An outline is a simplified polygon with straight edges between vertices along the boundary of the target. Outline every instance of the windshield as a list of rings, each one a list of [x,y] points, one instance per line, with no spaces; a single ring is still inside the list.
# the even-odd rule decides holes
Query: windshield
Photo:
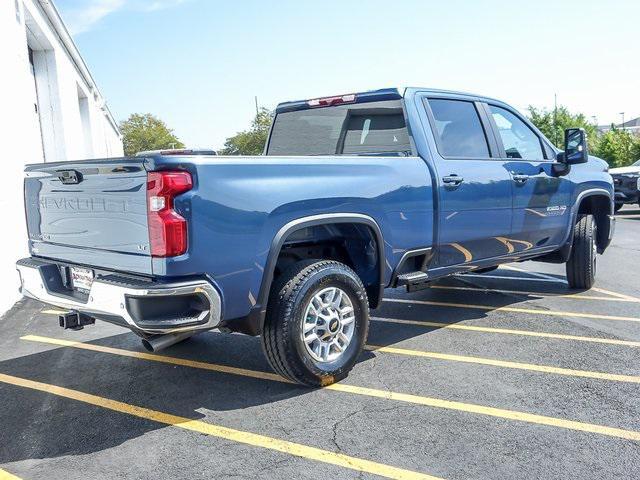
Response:
[[[301,110],[281,113],[275,117],[268,148],[267,155],[404,155],[411,155],[411,146],[401,101],[393,100]]]
[[[631,165],[633,166],[640,166],[640,160],[636,161],[636,162]]]

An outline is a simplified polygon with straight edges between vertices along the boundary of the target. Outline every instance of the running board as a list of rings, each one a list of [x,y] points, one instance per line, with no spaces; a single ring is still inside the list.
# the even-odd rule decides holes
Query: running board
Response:
[[[429,276],[426,272],[420,271],[414,271],[398,275],[397,280],[397,286],[406,286],[408,292],[410,292],[423,289],[428,287],[429,280]]]

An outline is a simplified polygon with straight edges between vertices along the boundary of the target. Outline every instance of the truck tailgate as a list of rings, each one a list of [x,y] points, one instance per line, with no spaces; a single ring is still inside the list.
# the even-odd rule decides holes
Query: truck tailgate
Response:
[[[147,175],[143,159],[111,159],[103,160],[30,165],[25,168],[25,206],[30,249],[33,255],[61,260],[73,263],[145,274],[152,274],[147,217],[146,192]]]

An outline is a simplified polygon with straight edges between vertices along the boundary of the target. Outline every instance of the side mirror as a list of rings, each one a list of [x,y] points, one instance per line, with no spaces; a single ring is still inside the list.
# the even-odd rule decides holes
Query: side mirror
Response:
[[[564,151],[561,160],[568,165],[584,163],[588,162],[589,155],[588,152],[587,138],[585,130],[581,128],[571,128],[565,130],[564,147]]]

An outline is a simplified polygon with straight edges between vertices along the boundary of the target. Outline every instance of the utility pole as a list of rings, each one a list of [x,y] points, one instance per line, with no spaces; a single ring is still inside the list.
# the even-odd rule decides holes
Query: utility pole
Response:
[[[259,113],[258,101],[258,97],[256,96],[254,96],[255,103],[256,115],[256,117]]]
[[[557,126],[557,95],[558,94],[554,93],[554,109],[553,124],[554,136],[556,146],[560,145],[559,144]]]
[[[622,140],[624,143],[624,159],[623,164],[625,165],[629,164],[629,147],[628,138],[624,135],[623,134]],[[622,122],[621,127],[623,132],[626,132],[624,116],[625,112],[620,112],[621,118],[622,118]]]

